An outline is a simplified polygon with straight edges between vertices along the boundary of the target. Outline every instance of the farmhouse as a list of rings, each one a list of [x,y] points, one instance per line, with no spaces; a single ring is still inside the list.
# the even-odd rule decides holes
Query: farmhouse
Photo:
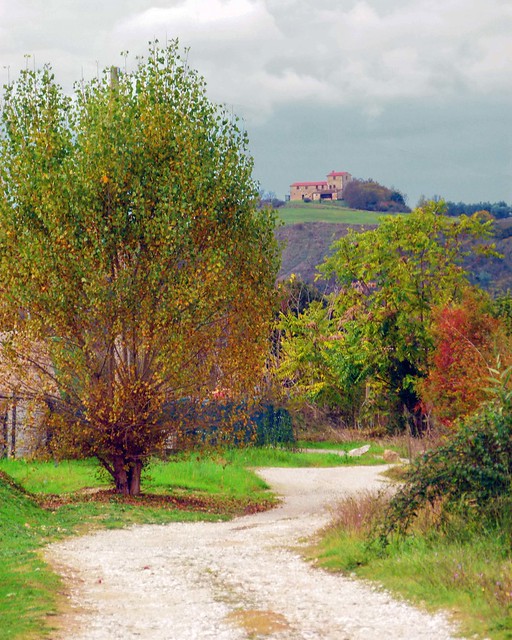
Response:
[[[343,198],[343,192],[347,184],[352,180],[352,176],[347,172],[337,172],[333,170],[327,177],[327,181],[305,182],[296,182],[290,185],[290,201],[305,200],[310,200],[314,201],[327,199],[332,200],[339,200]]]

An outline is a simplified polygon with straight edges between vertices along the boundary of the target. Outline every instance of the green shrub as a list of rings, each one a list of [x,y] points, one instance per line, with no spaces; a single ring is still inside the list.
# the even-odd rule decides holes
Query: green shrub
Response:
[[[252,416],[252,420],[256,426],[256,437],[255,444],[258,446],[275,445],[289,445],[295,443],[295,436],[293,428],[292,419],[290,414],[285,408],[277,408],[272,405],[268,405],[260,411]]]
[[[501,527],[506,522],[510,523],[512,518],[512,411],[508,401],[493,403],[483,407],[481,411],[462,422],[458,430],[441,446],[424,454],[414,462],[403,486],[392,499],[380,532],[381,539],[386,540],[393,533],[406,534],[420,512],[427,506],[435,506],[439,516],[437,525],[449,527],[453,521],[463,521],[467,530],[472,521],[479,526]]]

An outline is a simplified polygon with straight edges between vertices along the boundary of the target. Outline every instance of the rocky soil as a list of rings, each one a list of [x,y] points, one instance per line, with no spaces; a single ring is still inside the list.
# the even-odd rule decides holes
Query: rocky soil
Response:
[[[85,640],[145,639],[150,640],[239,640],[252,638],[354,640],[448,640],[457,634],[443,615],[430,615],[394,599],[382,589],[315,568],[301,558],[301,546],[329,520],[329,505],[348,493],[382,486],[381,467],[340,467],[328,469],[265,469],[259,472],[284,499],[282,505],[270,511],[219,523],[182,523],[159,526],[137,526],[126,530],[104,531],[52,545],[47,551],[48,557],[60,570],[69,586],[70,608],[63,621],[62,639]]]

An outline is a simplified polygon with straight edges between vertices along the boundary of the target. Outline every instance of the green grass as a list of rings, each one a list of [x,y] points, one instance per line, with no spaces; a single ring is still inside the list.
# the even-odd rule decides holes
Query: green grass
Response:
[[[39,554],[39,549],[51,541],[98,527],[117,528],[133,524],[160,524],[179,521],[216,520],[223,516],[214,513],[192,512],[133,504],[126,504],[114,498],[106,503],[84,502],[76,501],[53,510],[42,508],[34,499],[12,484],[9,479],[0,472],[0,618],[3,638],[39,638],[51,635],[53,629],[52,620],[57,611],[59,602],[60,578],[48,567]],[[77,486],[85,480],[84,486],[92,486],[96,481],[96,471],[94,465],[74,462],[67,466],[69,475],[76,476],[73,480],[63,478],[62,483],[68,491],[71,481]],[[27,469],[20,465],[18,471],[30,484],[37,474],[27,474]],[[92,471],[89,477],[84,477],[84,466],[89,466]],[[49,485],[57,486],[55,478],[49,478]]]
[[[271,497],[266,483],[247,467],[281,466],[294,467],[347,465],[347,460],[335,454],[310,453],[268,447],[176,456],[172,462],[153,461],[143,473],[142,491],[162,497],[177,496],[193,502],[194,498],[212,500],[212,513],[178,510],[163,501],[153,507],[142,499],[127,501],[112,494],[105,494],[101,502],[92,501],[85,489],[105,489],[109,487],[109,479],[94,460],[48,462],[0,459],[0,615],[3,637],[24,639],[51,636],[53,620],[59,605],[60,580],[42,560],[39,550],[50,541],[96,528],[117,528],[133,524],[225,519],[248,503],[268,503]],[[350,459],[350,463],[372,463],[374,458],[368,454],[360,459]],[[363,443],[346,443],[348,449]],[[50,508],[42,508],[39,502],[47,504]]]
[[[169,463],[158,461],[151,463],[142,481],[145,490],[158,493],[169,492],[178,489],[194,492],[202,492],[210,494],[242,499],[249,497],[257,500],[268,498],[268,485],[254,473],[244,468],[239,464],[230,464],[228,456],[218,454],[212,457],[188,455]]]
[[[45,533],[56,529],[50,514],[42,510],[27,496],[10,484],[0,475],[0,619],[2,623],[2,632],[6,638],[22,637],[27,638],[40,628],[40,621],[56,611],[56,602],[55,593],[59,586],[59,578],[50,571],[35,552],[45,538]]]
[[[509,540],[496,531],[486,531],[468,528],[443,536],[426,529],[404,539],[393,540],[384,553],[380,548],[367,546],[368,529],[361,526],[360,517],[366,508],[360,499],[359,503],[340,505],[340,519],[325,531],[313,554],[321,567],[376,581],[394,593],[405,597],[412,602],[433,610],[443,609],[449,612],[467,637],[507,640],[512,639],[512,560]]]
[[[225,465],[219,455],[213,457],[188,455],[178,457],[170,463],[155,460],[143,471],[142,488],[144,492],[160,494],[170,493],[178,489],[239,498],[250,496],[262,499],[268,488],[264,482],[253,473],[244,469],[239,465]],[[65,494],[91,488],[106,488],[110,486],[109,477],[94,459],[58,462],[12,460],[0,460],[0,469],[7,473],[27,490],[36,494]]]
[[[285,224],[293,224],[307,222],[317,222],[340,223],[355,225],[372,225],[379,224],[380,218],[384,215],[390,215],[385,213],[358,210],[347,208],[336,202],[318,202],[306,203],[299,201],[295,202],[289,202],[285,205],[277,210],[278,216]]]
[[[311,454],[284,448],[269,448],[250,448],[238,450],[232,450],[226,453],[226,457],[234,463],[253,468],[262,467],[327,467],[340,466],[346,464],[346,460],[335,454]]]
[[[74,492],[86,488],[105,487],[109,486],[109,481],[104,472],[100,470],[99,464],[93,459],[54,462],[42,461],[28,461],[21,459],[0,459],[0,469],[11,476],[28,491],[35,493],[58,494]]]

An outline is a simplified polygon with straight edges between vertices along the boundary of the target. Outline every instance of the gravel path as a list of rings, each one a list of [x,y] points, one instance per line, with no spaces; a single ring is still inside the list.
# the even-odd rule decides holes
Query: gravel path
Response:
[[[455,632],[443,615],[429,615],[390,597],[387,593],[357,581],[315,569],[301,559],[298,547],[329,520],[328,505],[350,492],[377,487],[381,483],[379,467],[339,467],[327,469],[264,469],[259,472],[277,492],[285,497],[282,506],[267,512],[239,518],[229,522],[137,526],[127,530],[105,531],[55,544],[48,548],[48,558],[60,568],[71,589],[70,610],[64,622],[67,631],[61,637],[67,640],[131,640],[239,640],[252,638],[354,640],[443,640],[455,637]]]

